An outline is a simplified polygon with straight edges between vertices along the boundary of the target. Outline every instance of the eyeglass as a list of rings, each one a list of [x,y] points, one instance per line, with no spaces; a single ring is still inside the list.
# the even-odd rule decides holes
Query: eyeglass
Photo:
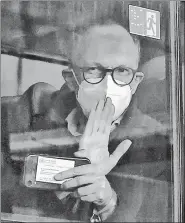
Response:
[[[132,81],[134,77],[136,71],[130,68],[129,68],[122,66],[117,67],[112,69],[108,68],[105,68],[101,66],[97,67],[94,67],[80,68],[83,73],[84,80],[89,83],[92,84],[96,84],[100,83],[104,79],[107,74],[107,72],[111,72],[111,76],[114,82],[115,83],[120,86],[123,87],[121,86],[129,85]]]

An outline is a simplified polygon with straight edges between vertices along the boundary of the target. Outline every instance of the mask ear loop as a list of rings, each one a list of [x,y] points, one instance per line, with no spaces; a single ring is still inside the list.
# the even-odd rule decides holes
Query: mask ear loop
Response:
[[[71,70],[75,79],[75,80],[77,83],[80,88],[80,85],[75,73],[73,69],[71,67]]]
[[[69,70],[70,68],[72,72],[76,82],[78,84],[79,88],[80,86],[79,82],[77,78],[74,70],[73,67],[74,66],[71,60],[69,62]]]
[[[75,73],[73,69],[74,68],[70,68],[72,72],[76,82],[79,87],[80,89],[81,87],[81,85],[80,85]],[[78,109],[80,109],[83,114],[83,111],[78,101],[78,93],[76,93],[77,101],[77,105]],[[76,211],[76,209],[78,207],[79,203],[78,205],[78,199],[74,206],[73,209],[73,211]],[[77,207],[76,206],[75,205],[77,205]]]
[[[80,89],[81,87],[75,73],[72,67],[71,70],[75,79],[76,82],[79,87]],[[81,108],[80,104],[79,104],[78,100],[77,101],[79,108]],[[78,98],[78,93],[76,91],[76,97]],[[83,109],[81,109],[81,110],[82,110]]]

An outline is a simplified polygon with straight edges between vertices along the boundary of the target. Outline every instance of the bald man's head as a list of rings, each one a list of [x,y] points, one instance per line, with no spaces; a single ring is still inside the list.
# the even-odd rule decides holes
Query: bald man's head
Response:
[[[139,60],[139,46],[133,39],[129,33],[123,27],[116,24],[94,26],[88,29],[74,46],[72,57],[72,67],[71,71],[64,73],[63,71],[63,76],[70,89],[75,92],[78,101],[85,115],[88,116],[93,105],[97,104],[98,101],[107,97],[110,97],[115,107],[115,113],[113,119],[115,120],[122,115],[123,115],[131,100],[132,96],[135,92],[144,75],[140,72],[136,72]]]
[[[121,26],[116,24],[110,24],[108,25],[97,25],[90,28],[84,33],[74,45],[74,47],[72,51],[72,55],[71,59],[73,64],[82,67],[87,66],[91,66],[96,63],[100,64],[106,67],[108,66],[113,67],[124,65],[134,69],[137,69],[138,64],[139,60],[139,46],[138,42],[134,42],[133,38],[131,36],[128,31]]]

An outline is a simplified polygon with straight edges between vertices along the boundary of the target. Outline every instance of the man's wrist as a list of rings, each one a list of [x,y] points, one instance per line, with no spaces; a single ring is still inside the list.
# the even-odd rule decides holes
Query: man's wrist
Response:
[[[112,194],[111,198],[107,204],[102,207],[102,205],[100,210],[100,206],[97,206],[95,210],[94,208],[93,214],[98,215],[102,221],[106,220],[114,211],[118,203],[118,198],[116,193],[112,188]]]

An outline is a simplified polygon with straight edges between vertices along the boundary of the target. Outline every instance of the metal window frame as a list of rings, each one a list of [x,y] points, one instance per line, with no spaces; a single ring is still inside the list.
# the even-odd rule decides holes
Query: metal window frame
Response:
[[[185,145],[184,140],[185,134],[184,130],[185,124],[184,116],[185,112],[185,101],[184,70],[182,70],[182,65],[184,54],[184,50],[182,47],[182,41],[185,41],[180,38],[179,32],[180,24],[180,19],[182,15],[183,10],[181,10],[181,7],[185,8],[181,1],[170,1],[168,5],[169,9],[169,29],[168,33],[170,53],[167,59],[168,66],[172,69],[167,70],[169,77],[169,86],[171,122],[173,129],[172,135],[173,143],[173,155],[172,159],[173,163],[173,177],[174,181],[173,198],[173,222],[184,222],[184,202],[185,204],[184,197],[184,149]],[[26,53],[20,55],[10,50],[9,52],[3,52],[6,54],[19,56],[21,58],[26,58],[34,60],[39,60],[51,63],[62,64],[68,65],[67,61],[63,61],[51,58],[46,58],[41,56],[35,55],[26,54]]]
[[[168,6],[169,8],[169,28],[168,26],[169,50],[170,53],[167,57],[167,61],[168,65],[171,69],[167,70],[169,78],[170,108],[171,125],[173,130],[172,135],[173,144],[172,149],[173,153],[172,158],[172,171],[174,183],[173,194],[173,222],[184,222],[184,160],[184,149],[185,145],[184,141],[185,135],[184,129],[185,125],[184,118],[185,120],[184,113],[185,115],[184,96],[185,92],[184,85],[184,75],[182,67],[183,60],[184,54],[184,50],[182,47],[182,43],[184,39],[180,37],[180,22],[183,15],[183,10],[180,9],[185,6],[179,1],[170,1]]]

